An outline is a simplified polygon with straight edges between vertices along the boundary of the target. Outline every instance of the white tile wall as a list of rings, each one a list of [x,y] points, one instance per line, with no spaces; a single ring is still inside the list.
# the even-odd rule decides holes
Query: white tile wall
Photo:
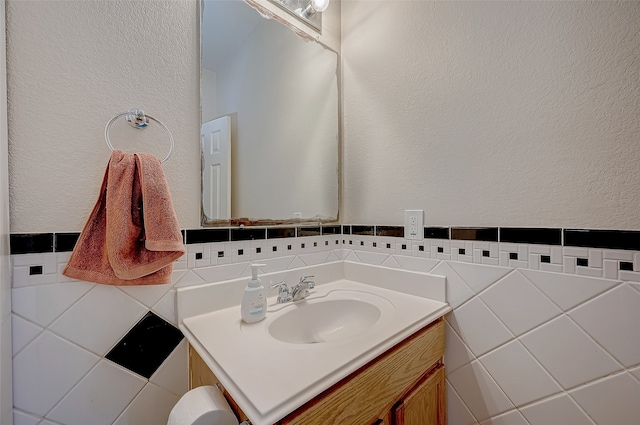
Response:
[[[127,371],[102,357],[148,309],[175,324],[175,288],[250,275],[249,264],[253,259],[265,263],[264,273],[343,259],[447,276],[447,300],[455,310],[446,317],[446,351],[448,415],[450,425],[640,424],[640,288],[636,276],[640,271],[640,252],[589,249],[579,250],[550,246],[438,240],[406,241],[397,238],[348,235],[248,242],[189,245],[188,254],[174,263],[173,284],[145,287],[117,288],[70,280],[60,275],[69,253],[13,255],[14,420],[17,425],[92,423],[135,424],[164,424],[171,408],[187,388],[187,343],[183,341],[148,381]],[[619,261],[634,261],[634,272],[620,272]],[[29,276],[29,266],[43,265],[43,275]],[[589,259],[589,267],[575,267],[577,257]],[[552,263],[541,263],[540,255],[549,255]],[[508,259],[511,252],[518,253],[518,260]],[[195,253],[203,253],[202,260],[195,260]]]
[[[565,394],[551,397],[520,409],[521,412],[531,425],[567,424],[576,425],[592,425],[593,423],[586,414],[571,397]]]

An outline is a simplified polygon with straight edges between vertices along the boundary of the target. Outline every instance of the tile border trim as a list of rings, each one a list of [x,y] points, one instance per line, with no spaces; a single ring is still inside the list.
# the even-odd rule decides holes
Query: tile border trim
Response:
[[[640,231],[623,230],[540,228],[491,227],[424,227],[424,239],[479,241],[525,244],[640,251]],[[403,227],[388,225],[360,225],[356,224],[342,225],[330,225],[290,227],[273,227],[186,229],[182,231],[186,245],[202,243],[246,241],[342,234],[346,235],[404,237]],[[11,254],[22,254],[72,251],[80,232],[60,232],[58,233],[22,233],[10,234]]]

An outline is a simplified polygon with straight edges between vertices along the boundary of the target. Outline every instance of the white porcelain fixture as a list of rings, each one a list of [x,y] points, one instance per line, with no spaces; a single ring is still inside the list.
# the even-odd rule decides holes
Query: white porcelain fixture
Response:
[[[269,298],[266,320],[246,325],[241,321],[239,304],[246,278],[179,289],[177,298],[179,326],[189,341],[254,425],[272,424],[409,336],[451,310],[444,297],[445,277],[347,262],[338,262],[263,275],[263,280],[295,282],[303,275],[315,275],[316,288],[304,300],[277,304],[275,295]]]
[[[296,344],[307,344],[331,342],[344,340],[355,336],[370,329],[380,323],[390,320],[394,312],[393,305],[385,298],[377,296],[367,292],[334,290],[322,297],[291,305],[286,310],[272,316],[276,318],[268,323],[268,334],[279,341]],[[246,332],[256,328],[244,325],[241,328]]]

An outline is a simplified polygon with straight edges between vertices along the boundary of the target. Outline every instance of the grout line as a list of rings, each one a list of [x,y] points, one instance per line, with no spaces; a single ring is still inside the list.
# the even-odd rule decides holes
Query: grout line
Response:
[[[463,398],[458,392],[453,385],[449,380],[448,377],[445,377],[445,381],[454,393],[455,393],[462,404],[467,410],[471,417],[475,420],[476,424],[479,424],[479,421],[473,412],[467,405]]]

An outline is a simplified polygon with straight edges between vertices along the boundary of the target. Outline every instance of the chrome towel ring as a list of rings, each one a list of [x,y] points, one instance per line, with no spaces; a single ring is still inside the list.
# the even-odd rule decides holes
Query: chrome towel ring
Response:
[[[139,129],[143,129],[148,126],[150,119],[156,122],[165,130],[170,142],[170,148],[168,154],[160,161],[163,163],[170,157],[174,148],[174,140],[172,135],[168,128],[159,120],[151,116],[146,114],[141,109],[131,109],[126,112],[120,113],[116,115],[106,124],[104,133],[106,143],[110,150],[114,152],[114,148],[110,141],[109,136],[110,127],[119,117],[124,116],[130,126]]]

